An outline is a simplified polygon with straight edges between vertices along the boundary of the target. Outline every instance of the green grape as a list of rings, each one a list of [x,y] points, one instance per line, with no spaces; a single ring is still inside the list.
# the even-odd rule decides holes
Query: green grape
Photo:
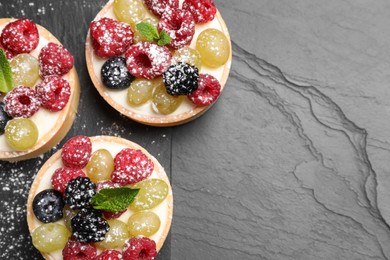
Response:
[[[119,220],[113,219],[107,221],[110,227],[110,229],[108,233],[106,233],[105,238],[102,242],[95,243],[95,244],[98,248],[105,249],[122,248],[126,240],[128,240],[130,237],[127,226],[124,222],[123,222]]]
[[[33,231],[32,236],[32,243],[40,252],[44,253],[48,253],[63,249],[67,242],[69,237],[70,237],[71,233],[64,225],[52,223],[44,224],[38,227]]]
[[[114,170],[114,162],[113,158],[111,154],[108,150],[104,149],[100,149],[100,150],[95,151],[92,155],[86,167],[87,175],[91,180],[92,181],[96,183],[101,181],[110,180],[111,178],[111,174]]]
[[[131,188],[139,188],[140,190],[132,204],[130,204],[130,208],[134,211],[138,211],[151,209],[157,206],[164,201],[168,194],[169,188],[167,183],[160,179],[148,179],[135,184]]]
[[[66,228],[70,231],[72,231],[71,222],[72,218],[77,215],[78,211],[79,210],[74,210],[70,209],[69,205],[65,205],[64,209],[63,210],[63,219],[65,223]]]
[[[133,214],[128,220],[128,229],[131,236],[140,236],[140,235],[144,236],[149,237],[154,234],[159,230],[161,223],[160,218],[155,213],[147,211],[143,211]]]
[[[143,104],[152,98],[153,89],[154,89],[156,85],[160,84],[161,80],[159,80],[137,79],[133,81],[128,89],[127,97],[129,104],[134,106],[138,106]]]
[[[139,22],[144,19],[145,15],[148,11],[144,5],[142,0],[114,0],[113,9],[116,16],[119,21],[127,23],[131,25],[133,25]]]
[[[213,68],[221,66],[226,63],[230,56],[230,47],[228,40],[224,34],[220,31],[216,29],[207,29],[203,31],[198,36],[196,44],[196,48],[199,52],[201,56],[202,63],[207,66]]]
[[[38,139],[38,129],[34,122],[30,119],[26,118],[16,118],[9,121],[6,126],[5,131],[5,136],[8,143],[12,148],[16,150],[21,151],[27,150],[34,146]]]
[[[13,58],[10,62],[12,72],[13,80],[14,87],[21,85],[30,87],[34,86],[39,77],[39,63],[36,58],[29,54],[19,54]]]
[[[167,115],[175,111],[185,99],[185,96],[173,96],[168,94],[163,84],[161,84],[154,89],[153,94],[152,104],[152,108],[156,113],[160,113],[164,115]]]
[[[201,58],[200,54],[197,50],[187,46],[183,47],[183,48],[176,50],[173,56],[173,57],[174,62],[182,62],[187,63],[198,68],[199,70],[201,67]]]

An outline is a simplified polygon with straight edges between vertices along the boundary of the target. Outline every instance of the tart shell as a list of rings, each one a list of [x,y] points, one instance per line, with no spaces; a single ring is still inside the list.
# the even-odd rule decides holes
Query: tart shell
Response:
[[[88,71],[92,81],[101,96],[116,110],[127,117],[142,124],[160,127],[166,127],[178,125],[186,123],[197,118],[206,112],[212,105],[202,107],[198,106],[191,110],[177,115],[165,115],[167,116],[158,115],[154,116],[150,115],[140,115],[140,114],[130,110],[117,102],[110,96],[98,75],[97,76],[94,69],[93,58],[94,52],[89,31],[88,32],[86,42],[86,59]],[[215,18],[218,22],[222,31],[228,39],[230,52],[230,56],[227,62],[223,66],[223,73],[219,81],[221,85],[221,93],[222,93],[229,75],[232,59],[232,52],[230,36],[226,25],[218,9]],[[113,6],[113,1],[109,1],[98,14],[95,19],[98,19],[105,16]]]
[[[79,79],[75,67],[73,67],[68,73],[68,81],[71,87],[71,94],[68,103],[63,110],[55,113],[60,113],[59,117],[51,131],[44,135],[40,136],[36,144],[28,150],[24,151],[0,151],[0,160],[11,161],[15,161],[24,160],[36,157],[44,153],[56,145],[65,137],[72,125],[77,111],[80,94],[80,88]],[[59,40],[43,27],[37,24],[37,27],[39,32],[39,36],[45,38],[47,41],[56,43],[62,45]],[[0,26],[6,25],[10,22],[15,21],[15,19],[3,18],[0,21]]]
[[[162,234],[156,242],[156,248],[159,252],[168,234],[170,229],[173,211],[173,200],[172,189],[168,177],[165,172],[164,168],[161,165],[147,150],[135,143],[125,139],[117,137],[109,136],[96,136],[94,137],[90,137],[92,144],[99,142],[105,142],[118,144],[123,145],[129,148],[141,150],[149,159],[151,159],[154,165],[154,171],[157,174],[158,178],[164,181],[168,184],[169,190],[167,197],[165,200],[168,205],[166,214],[167,218],[166,224],[163,228]],[[32,205],[33,200],[36,194],[40,192],[39,187],[40,183],[43,181],[46,174],[50,167],[55,163],[61,159],[61,149],[51,156],[41,168],[33,182],[29,192],[27,204],[27,221],[30,234],[38,227],[37,223],[39,223],[35,216],[33,212]],[[42,255],[45,259],[49,259],[58,260],[52,254],[48,253],[42,253]]]

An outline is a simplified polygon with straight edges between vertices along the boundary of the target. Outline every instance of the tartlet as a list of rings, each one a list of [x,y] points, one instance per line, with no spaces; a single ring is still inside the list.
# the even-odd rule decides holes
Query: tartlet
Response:
[[[53,147],[61,141],[70,129],[75,117],[79,101],[80,89],[78,76],[72,62],[72,67],[69,71],[62,75],[56,75],[52,77],[59,77],[66,80],[69,84],[70,88],[70,95],[66,105],[59,111],[53,112],[41,107],[30,119],[36,124],[39,134],[36,143],[31,147],[27,149],[19,150],[13,148],[8,144],[4,134],[0,134],[0,160],[14,161],[23,160],[36,157],[42,154]],[[42,48],[47,47],[49,43],[56,47],[64,48],[59,41],[47,30],[40,25],[36,25],[39,33],[39,43],[29,54],[38,60],[39,55]],[[19,20],[15,19],[3,18],[0,21],[0,33],[8,24]],[[51,75],[41,75],[36,81],[34,85],[29,87],[33,89],[42,82],[44,78]],[[0,100],[2,103],[6,95],[7,94],[0,92]],[[14,89],[18,87],[14,85]],[[28,20],[26,19],[18,19],[21,20]],[[13,58],[18,56],[17,54]]]
[[[107,57],[103,58],[99,57],[94,50],[94,45],[90,30],[88,33],[86,41],[86,58],[89,74],[93,83],[100,94],[106,101],[110,105],[119,112],[129,118],[140,123],[153,126],[164,127],[178,125],[188,122],[198,117],[207,111],[215,101],[210,104],[204,105],[196,105],[186,98],[174,112],[161,114],[154,109],[151,100],[140,105],[128,104],[126,93],[126,89],[118,90],[108,89],[102,81],[101,68],[108,59]],[[229,57],[223,65],[214,68],[202,65],[199,69],[199,73],[206,73],[212,75],[219,81],[220,87],[220,92],[222,92],[226,83],[230,71],[232,56],[231,45],[229,33],[225,23],[219,11],[215,9],[216,10],[215,17],[210,21],[203,23],[196,23],[193,38],[187,46],[195,49],[197,39],[200,33],[207,29],[214,28],[220,31],[224,35],[227,42],[227,48],[229,52]],[[114,12],[113,7],[115,1],[110,0],[97,15],[93,22],[95,22],[103,18],[111,18],[118,21],[118,19]],[[135,25],[150,18],[156,20],[160,19],[143,5],[147,12],[143,20],[130,25],[133,31],[137,30]],[[147,3],[175,2],[175,0],[171,1],[160,1],[148,0]],[[179,48],[169,46],[169,49],[172,54]],[[205,2],[213,4],[211,0],[202,0],[201,3]],[[178,1],[181,9],[183,4],[183,0]],[[172,65],[176,62],[172,59]],[[125,54],[115,56],[125,56]],[[136,1],[127,1],[131,3]],[[138,1],[142,4],[142,0]]]
[[[153,181],[157,179],[167,184],[167,195],[158,205],[148,209],[145,211],[157,214],[161,222],[158,231],[148,237],[155,242],[155,248],[157,252],[161,249],[170,229],[173,210],[173,202],[172,191],[169,180],[163,168],[156,159],[140,146],[128,140],[122,138],[109,136],[104,136],[86,137],[78,136],[69,140],[64,146],[64,148],[58,151],[50,158],[46,162],[39,171],[31,187],[28,198],[27,207],[27,219],[29,230],[32,235],[36,229],[43,225],[48,225],[38,220],[34,200],[40,192],[57,187],[53,183],[54,176],[58,169],[65,167],[65,163],[64,154],[69,147],[68,143],[75,143],[75,140],[89,140],[92,145],[92,150],[88,153],[90,158],[97,150],[106,149],[116,160],[120,153],[131,150],[136,151],[147,159],[154,166],[151,173],[148,177],[143,176],[141,181],[131,184],[130,187],[135,187],[143,182]],[[129,217],[135,213],[140,212],[138,208],[134,212],[131,203],[126,212],[115,219],[127,223]],[[62,248],[53,252],[41,252],[45,259],[62,259]],[[58,220],[47,222],[64,225],[64,218],[58,218]],[[63,199],[66,201],[68,191],[64,190]],[[75,230],[73,230],[73,236],[68,241],[68,245],[71,239],[75,240]],[[101,253],[103,249],[97,246],[97,254]],[[87,166],[81,169],[83,172],[88,173]],[[115,163],[115,171],[118,171],[118,165]],[[68,180],[67,188],[68,190],[71,182]],[[138,235],[137,238],[143,238],[143,235]],[[120,248],[114,248],[120,252]],[[130,234],[128,238],[133,239]],[[107,183],[103,181],[101,184]],[[95,247],[94,243],[90,243]],[[92,159],[88,158],[89,162]]]

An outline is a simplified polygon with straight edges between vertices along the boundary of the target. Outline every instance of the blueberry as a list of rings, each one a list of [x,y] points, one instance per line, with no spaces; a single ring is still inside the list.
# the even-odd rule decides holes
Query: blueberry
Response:
[[[130,86],[131,82],[135,80],[135,77],[129,73],[126,65],[126,61],[124,57],[113,57],[106,61],[103,65],[101,71],[101,75],[103,83],[106,87],[113,89],[124,89]]]
[[[33,201],[33,211],[37,219],[44,223],[51,223],[57,221],[63,217],[63,209],[65,204],[62,198],[62,194],[58,191],[53,189],[48,189],[42,191],[36,195]]]
[[[5,128],[8,121],[11,120],[11,116],[10,118],[9,115],[5,112],[4,105],[3,103],[0,103],[0,134],[4,134]]]
[[[197,68],[186,63],[179,62],[170,66],[163,74],[163,81],[167,91],[167,93],[173,96],[188,95],[194,92],[198,87],[199,73]]]

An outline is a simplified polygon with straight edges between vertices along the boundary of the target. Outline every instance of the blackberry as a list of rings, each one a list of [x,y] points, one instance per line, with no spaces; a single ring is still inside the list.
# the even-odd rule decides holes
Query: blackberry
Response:
[[[131,82],[135,80],[134,76],[130,74],[127,68],[125,58],[123,57],[113,57],[106,61],[103,65],[101,71],[101,75],[103,83],[106,87],[113,89],[124,89],[130,86]]]
[[[34,199],[32,204],[34,213],[37,219],[44,223],[51,223],[57,221],[63,217],[63,209],[65,204],[62,198],[62,194],[54,189],[48,189],[42,191],[36,195]]]
[[[167,93],[173,96],[186,95],[193,93],[198,87],[199,73],[197,68],[186,63],[178,62],[178,63],[170,66],[163,74],[163,79],[165,87],[166,87]]]
[[[72,218],[71,223],[73,234],[77,241],[88,243],[95,242],[99,242],[104,240],[106,234],[110,228],[106,220],[103,219],[100,211],[90,208],[82,208],[77,214],[76,216]]]
[[[4,107],[4,103],[0,103],[0,135],[3,134],[4,134],[5,128],[8,121],[12,119],[11,118],[5,111]]]
[[[96,194],[96,185],[87,177],[83,177],[81,176],[76,178],[69,181],[67,186],[65,190],[65,202],[69,205],[71,209],[78,209],[90,207],[90,201],[92,197]]]

